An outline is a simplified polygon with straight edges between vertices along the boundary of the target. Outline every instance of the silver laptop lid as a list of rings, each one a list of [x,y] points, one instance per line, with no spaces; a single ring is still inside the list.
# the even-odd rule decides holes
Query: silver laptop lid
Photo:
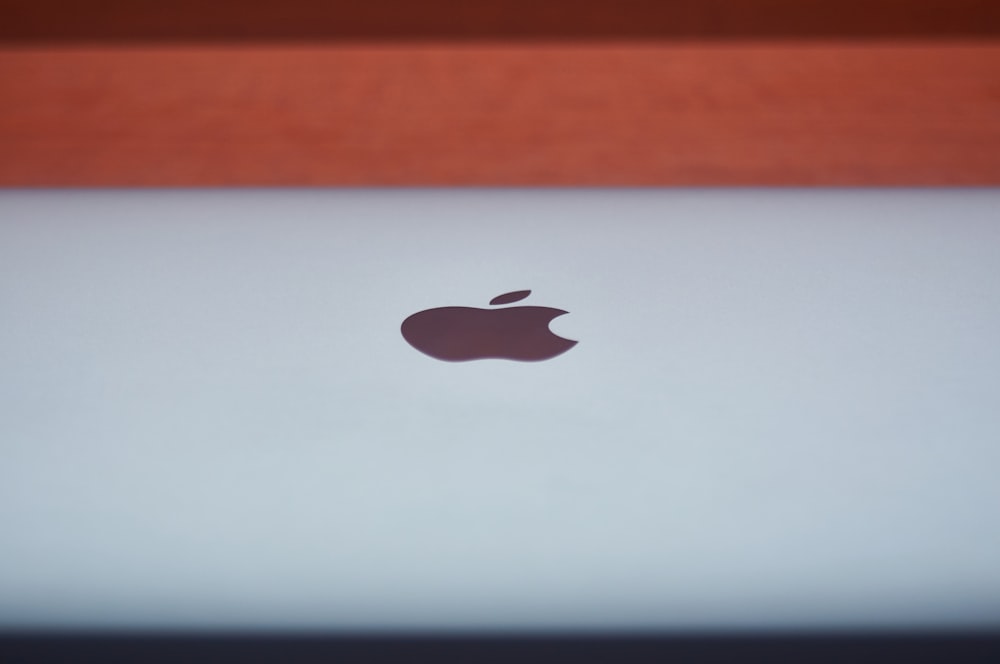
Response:
[[[933,628],[998,626],[1000,613],[1000,191],[526,191],[236,191],[2,192],[0,202],[0,628],[431,630],[664,630]]]

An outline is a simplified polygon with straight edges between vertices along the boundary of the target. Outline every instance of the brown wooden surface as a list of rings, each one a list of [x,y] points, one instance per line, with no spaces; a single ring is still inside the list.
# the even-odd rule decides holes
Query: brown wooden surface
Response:
[[[213,47],[10,49],[0,53],[0,185],[513,185],[1000,184],[1000,43],[909,43],[901,44],[745,44],[462,46]]]
[[[1000,36],[1000,3],[995,0],[271,0],[0,0],[0,42],[78,41],[148,43],[152,41],[321,40],[422,40],[545,39],[654,39],[962,37]]]

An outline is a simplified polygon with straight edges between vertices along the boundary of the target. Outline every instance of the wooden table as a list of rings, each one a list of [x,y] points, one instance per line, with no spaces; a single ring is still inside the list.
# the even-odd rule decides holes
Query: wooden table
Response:
[[[809,0],[715,0],[703,3],[585,0],[483,2],[376,0],[354,8],[307,0],[191,2],[4,0],[0,33],[0,186],[431,185],[1000,185],[1000,3],[879,0],[816,3]]]

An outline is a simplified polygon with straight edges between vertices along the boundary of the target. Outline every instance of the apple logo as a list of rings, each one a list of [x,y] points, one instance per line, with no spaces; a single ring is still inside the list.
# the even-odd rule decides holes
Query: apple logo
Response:
[[[453,362],[492,358],[522,361],[542,361],[558,356],[576,345],[577,341],[562,338],[550,332],[548,325],[554,319],[569,312],[554,308],[534,306],[521,306],[498,309],[486,309],[452,306],[421,311],[406,318],[401,325],[401,332],[406,341],[416,349],[436,359]],[[492,299],[489,305],[503,305],[523,300],[531,294],[530,289],[506,293]]]

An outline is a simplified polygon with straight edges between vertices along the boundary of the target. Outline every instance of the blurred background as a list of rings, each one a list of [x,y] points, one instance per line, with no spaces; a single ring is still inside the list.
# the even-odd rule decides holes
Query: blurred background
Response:
[[[989,0],[232,0],[0,0],[0,187],[335,186],[885,186],[1000,185],[1000,2]],[[768,659],[858,661],[859,654],[906,655],[907,661],[996,661],[997,639],[908,636],[872,643],[861,638],[689,641],[667,647],[659,642],[493,641],[417,644],[442,662],[510,652],[519,661],[552,661],[552,651],[583,661],[653,661],[647,654],[687,655],[690,661],[732,661],[732,652],[768,652]],[[186,661],[316,661],[317,653],[368,662],[413,655],[414,643],[317,642],[274,639],[103,641],[81,637],[47,641],[44,636],[0,641],[3,661],[164,661],[176,652]]]
[[[275,0],[0,0],[0,186],[517,185],[1000,185],[1000,3],[988,0],[404,0],[331,1]]]

